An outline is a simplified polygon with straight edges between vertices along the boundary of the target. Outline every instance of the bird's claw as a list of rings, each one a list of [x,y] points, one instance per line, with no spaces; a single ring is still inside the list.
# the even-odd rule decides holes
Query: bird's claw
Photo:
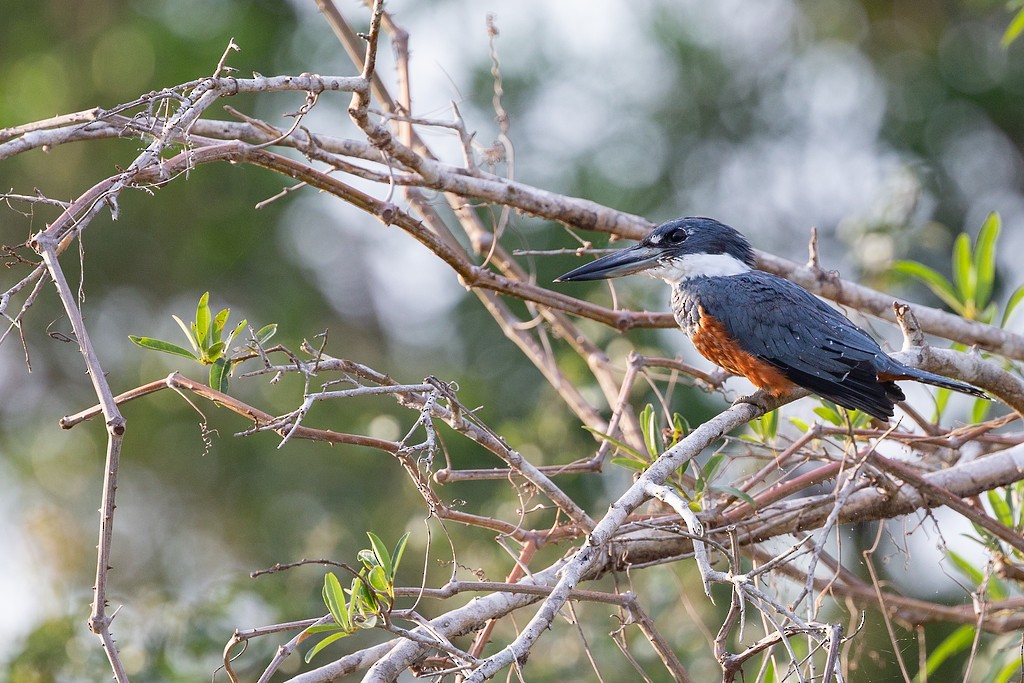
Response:
[[[732,404],[734,406],[741,404],[749,404],[760,410],[762,414],[770,412],[773,408],[769,403],[770,396],[763,390],[758,390],[752,394],[741,396],[734,400]]]

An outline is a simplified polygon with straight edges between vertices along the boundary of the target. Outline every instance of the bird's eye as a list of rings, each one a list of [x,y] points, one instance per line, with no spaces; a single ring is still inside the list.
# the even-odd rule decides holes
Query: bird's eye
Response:
[[[682,228],[675,228],[666,235],[668,242],[675,244],[681,243],[688,237],[686,230]]]

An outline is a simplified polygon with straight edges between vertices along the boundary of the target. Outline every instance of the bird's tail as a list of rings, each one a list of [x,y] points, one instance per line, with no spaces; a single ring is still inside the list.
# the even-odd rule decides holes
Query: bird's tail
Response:
[[[907,366],[903,366],[902,371],[906,374],[903,376],[898,376],[893,379],[910,379],[955,391],[987,400],[992,400],[990,396],[983,391],[965,383],[947,378],[943,376]]]

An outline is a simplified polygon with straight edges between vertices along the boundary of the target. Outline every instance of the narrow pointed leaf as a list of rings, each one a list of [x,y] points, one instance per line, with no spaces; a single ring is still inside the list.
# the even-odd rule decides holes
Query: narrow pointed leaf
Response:
[[[359,578],[354,578],[351,589],[352,599],[349,606],[350,610],[350,614],[354,614],[353,610],[357,609],[362,614],[373,612],[378,608],[378,602],[375,594],[365,582]],[[379,566],[373,569],[379,570]]]
[[[802,432],[806,432],[810,430],[810,425],[805,421],[795,417],[788,418],[789,422]]]
[[[600,431],[588,426],[583,426],[584,429],[593,433],[615,446],[622,452],[633,457],[642,462],[649,462],[650,458],[642,454],[638,451],[622,441]]]
[[[891,266],[893,271],[916,279],[926,286],[949,307],[959,314],[963,312],[964,308],[952,284],[937,271],[923,264],[913,261],[898,261]]]
[[[339,632],[325,638],[319,642],[307,652],[304,659],[307,664],[310,663],[314,656],[330,644],[351,634],[347,632]]]
[[[979,233],[974,252],[974,268],[977,274],[977,290],[975,296],[976,304],[979,309],[985,308],[988,304],[992,293],[995,275],[995,248],[1001,229],[1000,215],[996,212],[992,212],[987,217]]]
[[[226,394],[228,393],[230,363],[225,358],[221,357],[216,360],[211,366],[209,379],[211,388]]]
[[[229,335],[225,343],[225,347],[229,347],[234,339],[244,328],[247,324],[247,320],[243,319],[234,329]]]
[[[1021,285],[1013,292],[1009,298],[1004,311],[1001,323],[1001,327],[1005,327],[1013,312],[1024,297],[1024,285]]]
[[[755,499],[746,492],[731,486],[716,486],[711,487],[711,491],[726,493],[739,499],[756,509],[757,507]]]
[[[196,356],[188,350],[172,343],[147,337],[140,337],[129,334],[129,339],[134,343],[140,347],[152,350],[159,351],[173,355],[181,356],[193,360],[198,360]]]
[[[966,560],[964,557],[953,551],[947,550],[947,556],[957,569],[967,577],[972,582],[976,585],[980,585],[984,579],[983,573]]]
[[[323,591],[323,596],[324,602],[338,626],[346,630],[350,630],[351,624],[348,618],[348,609],[346,602],[345,595],[340,583],[333,572],[328,572],[325,576]]]
[[[380,538],[375,534],[371,532],[367,532],[372,548],[374,554],[377,560],[379,567],[383,569],[385,575],[391,575],[391,556],[386,546]]]
[[[836,410],[825,406],[819,406],[812,409],[816,414],[827,422],[836,426],[841,426],[843,421]]]
[[[610,460],[611,464],[617,465],[622,467],[640,472],[643,472],[648,467],[650,463],[641,461],[633,458],[619,457],[615,457]]]
[[[987,491],[987,498],[990,505],[997,520],[1004,525],[1010,528],[1014,527],[1013,513],[1006,499],[1002,497],[994,490]]]
[[[259,329],[256,333],[256,338],[261,345],[265,344],[276,334],[278,325],[275,323],[271,323]]]
[[[709,458],[705,465],[701,468],[702,474],[704,479],[708,480],[712,479],[724,460],[725,456],[723,453],[717,453]]]
[[[952,256],[952,267],[953,281],[959,296],[959,300],[963,302],[974,299],[975,289],[975,283],[972,277],[972,266],[970,236],[966,233],[960,233],[954,241]]]
[[[674,413],[673,418],[673,425],[675,430],[686,434],[691,431],[690,425],[687,419],[679,413]]]
[[[936,411],[935,418],[936,422],[940,420],[946,409],[953,393],[948,389],[942,388],[938,388],[935,393]]]
[[[307,635],[314,635],[319,633],[336,632],[342,627],[333,622],[308,627],[304,632]]]
[[[995,673],[990,680],[994,683],[1011,683],[1014,679],[1016,673],[1016,680],[1020,681],[1020,675],[1021,667],[1019,659],[1015,658],[1007,658],[1009,659],[998,672]]]
[[[197,355],[200,354],[200,350],[193,333],[178,316],[172,314],[172,318],[180,327],[193,348]]]
[[[205,349],[207,345],[210,333],[211,315],[208,302],[209,298],[209,292],[205,292],[201,297],[197,306],[195,322],[196,336],[196,340],[201,349]]]
[[[396,545],[392,553],[392,569],[390,573],[391,582],[394,583],[394,580],[403,555],[405,551],[410,534],[409,532],[405,532]]]
[[[230,309],[224,308],[213,318],[212,325],[212,329],[211,342],[220,341],[222,338],[223,331],[230,313]]]
[[[660,440],[658,435],[657,418],[652,404],[648,403],[639,415],[639,421],[647,450],[651,457],[656,457],[661,453]]]
[[[980,399],[975,399],[971,412],[972,418],[972,424],[977,424],[985,421],[992,405],[992,401],[978,398]]]
[[[1009,46],[1013,42],[1024,32],[1024,9],[1020,9],[1014,16],[1004,33],[1001,39],[1001,44],[1004,48]]]
[[[970,647],[974,640],[975,628],[970,625],[965,625],[958,628],[935,647],[927,658],[925,668],[930,678],[945,661]]]

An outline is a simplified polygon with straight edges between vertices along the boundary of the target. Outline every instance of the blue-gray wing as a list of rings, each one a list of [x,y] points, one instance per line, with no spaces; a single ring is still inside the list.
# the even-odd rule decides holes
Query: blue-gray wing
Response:
[[[740,275],[691,279],[679,285],[699,302],[705,313],[717,319],[743,350],[777,368],[792,382],[845,407],[859,409],[882,419],[893,416],[893,402],[904,400],[903,393],[895,383],[879,379],[878,373],[904,367],[887,357],[873,338],[835,309],[797,285],[762,271],[751,271]]]

